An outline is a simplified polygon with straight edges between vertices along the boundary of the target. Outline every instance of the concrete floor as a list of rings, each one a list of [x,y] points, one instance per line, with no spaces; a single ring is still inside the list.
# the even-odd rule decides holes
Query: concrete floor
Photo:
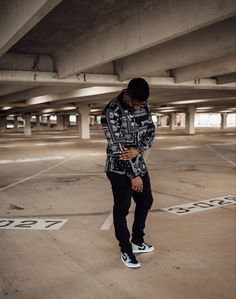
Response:
[[[0,141],[0,217],[6,219],[24,218],[69,219],[60,230],[0,229],[0,299],[85,299],[102,298],[147,299],[151,298],[164,299],[233,299],[235,294],[235,204],[181,216],[162,211],[162,208],[208,199],[235,194],[235,149],[236,141],[233,129],[221,130],[198,130],[195,136],[184,135],[180,129],[170,133],[166,130],[161,130],[147,156],[147,160],[153,187],[154,203],[147,222],[146,241],[152,243],[157,249],[155,253],[138,256],[142,266],[139,270],[127,270],[121,263],[119,253],[112,226],[106,230],[100,230],[112,210],[112,198],[110,186],[103,172],[105,158],[104,154],[106,143],[100,130],[93,131],[91,140],[83,141],[77,140],[76,131],[33,133],[32,138],[26,138],[19,133],[2,134]],[[131,226],[133,214],[129,214],[128,221]],[[43,160],[33,161],[29,158]]]

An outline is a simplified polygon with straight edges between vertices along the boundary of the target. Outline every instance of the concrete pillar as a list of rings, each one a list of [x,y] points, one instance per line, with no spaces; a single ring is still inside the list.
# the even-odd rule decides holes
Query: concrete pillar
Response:
[[[59,130],[63,130],[64,128],[64,122],[63,115],[57,115],[57,127],[55,127]]]
[[[36,118],[36,128],[39,129],[40,127],[40,116],[37,115]]]
[[[221,113],[221,129],[226,129],[227,127],[227,119],[228,113],[224,112],[225,113]]]
[[[25,114],[23,117],[25,122],[24,127],[24,135],[27,136],[31,136],[31,115],[29,114]]]
[[[76,113],[76,126],[79,127],[79,111],[77,115]]]
[[[79,115],[80,113],[79,122],[79,135],[81,139],[89,139],[90,137],[90,120],[89,116],[90,110],[88,106],[82,106],[80,107],[79,108]]]
[[[187,108],[186,117],[186,130],[188,134],[195,134],[195,129],[194,124],[196,108],[194,106],[190,106]]]
[[[92,127],[95,123],[94,116],[90,116],[90,125],[92,125]]]
[[[50,128],[51,123],[50,122],[50,116],[47,116],[47,128]]]
[[[18,127],[18,116],[14,116],[14,129],[17,129]]]
[[[167,125],[167,116],[166,115],[162,115],[161,118],[161,127],[166,127]]]
[[[7,128],[7,117],[4,115],[0,115],[0,133],[2,133],[6,132]]]
[[[157,118],[157,127],[161,127],[161,119],[162,117],[158,115]]]
[[[69,128],[70,124],[70,118],[69,120],[70,115],[63,115],[63,120],[64,128]]]
[[[185,127],[185,122],[186,118],[185,120],[185,114],[183,113],[179,113],[180,125],[180,127]]]
[[[170,130],[175,130],[176,120],[176,113],[174,112],[170,114],[170,125],[169,123]]]

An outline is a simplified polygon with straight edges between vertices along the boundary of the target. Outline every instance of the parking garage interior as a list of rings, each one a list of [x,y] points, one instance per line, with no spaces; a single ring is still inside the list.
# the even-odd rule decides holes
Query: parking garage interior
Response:
[[[150,298],[165,299],[234,299],[236,292],[235,249],[236,156],[235,152],[236,140],[236,60],[235,56],[236,40],[235,23],[236,7],[235,0],[176,1],[166,0],[124,1],[36,0],[0,0],[0,237],[0,299],[66,299],[121,298],[136,299]],[[112,192],[104,171],[107,143],[101,125],[101,113],[108,102],[126,88],[129,80],[136,77],[143,77],[150,85],[149,103],[156,130],[156,135],[152,147],[144,153],[151,180],[154,200],[146,225],[146,239],[156,247],[155,253],[139,255],[142,266],[139,270],[125,269],[121,263],[112,221]],[[130,227],[135,213],[133,203],[127,220]]]

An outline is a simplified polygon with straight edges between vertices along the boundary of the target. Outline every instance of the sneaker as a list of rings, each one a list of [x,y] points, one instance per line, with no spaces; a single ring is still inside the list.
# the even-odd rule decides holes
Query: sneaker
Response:
[[[137,260],[133,253],[121,253],[121,259],[124,264],[129,268],[137,268],[141,267],[140,263]]]
[[[137,245],[133,243],[132,244],[131,242],[132,246],[133,253],[148,253],[154,251],[155,249],[152,245],[148,245],[148,244],[144,242],[142,243],[138,245]]]

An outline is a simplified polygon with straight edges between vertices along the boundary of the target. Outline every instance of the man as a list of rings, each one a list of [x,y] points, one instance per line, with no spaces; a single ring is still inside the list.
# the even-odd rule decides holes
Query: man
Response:
[[[107,150],[106,173],[111,184],[114,198],[113,215],[115,234],[121,249],[121,259],[126,266],[130,268],[139,268],[140,264],[133,253],[142,253],[154,251],[154,247],[144,242],[144,231],[146,218],[153,201],[149,176],[147,170],[143,157],[144,151],[150,147],[155,135],[155,130],[147,100],[149,96],[149,87],[147,82],[141,78],[135,78],[130,81],[126,90],[124,90],[106,106],[102,114],[101,121],[108,143]],[[130,243],[130,234],[127,226],[126,217],[128,215],[131,201],[132,196],[136,204],[132,232],[132,238]]]

